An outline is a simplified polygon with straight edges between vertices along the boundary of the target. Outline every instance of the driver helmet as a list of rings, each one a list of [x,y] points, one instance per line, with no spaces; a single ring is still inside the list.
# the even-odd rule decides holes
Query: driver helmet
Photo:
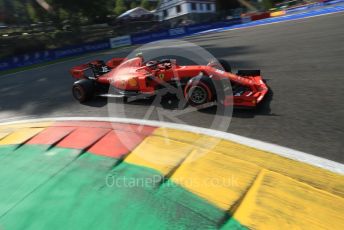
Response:
[[[142,59],[142,64],[144,61],[143,53],[141,52],[140,52],[136,54],[136,57],[138,57]]]

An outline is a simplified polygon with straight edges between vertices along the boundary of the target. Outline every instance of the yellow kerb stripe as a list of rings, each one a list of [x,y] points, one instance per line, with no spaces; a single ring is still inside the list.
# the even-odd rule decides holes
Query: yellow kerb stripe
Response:
[[[159,128],[152,135],[161,136],[159,146],[149,146],[155,142],[147,142],[135,149],[136,154],[140,153],[142,157],[148,153],[152,159],[155,153],[156,161],[167,154],[171,162],[172,152],[178,152],[177,146],[184,146],[184,148],[192,149],[191,153],[184,153],[182,157],[176,156],[181,164],[173,168],[173,172],[169,172],[173,167],[168,168],[161,165],[155,166],[141,161],[141,165],[154,168],[159,171],[163,171],[164,175],[170,175],[172,180],[182,186],[232,215],[242,224],[253,229],[296,229],[306,227],[310,229],[344,229],[344,220],[342,216],[344,212],[344,176],[304,163],[285,158],[278,155],[253,148],[229,141],[216,139],[202,135],[170,129]],[[166,152],[163,137],[174,143]],[[153,154],[150,149],[155,149]]]
[[[45,128],[51,125],[54,122],[31,122],[33,123],[27,122],[29,123],[19,123],[7,125],[0,124],[0,145],[20,144],[42,131]]]
[[[218,207],[224,210],[229,210],[241,197],[254,180],[260,168],[253,164],[240,160],[229,157],[223,154],[206,150],[195,149],[185,162],[177,169],[171,178],[174,182],[184,187],[188,190],[214,204]]]
[[[179,142],[155,136],[149,136],[124,160],[128,163],[139,165],[147,167],[152,168],[158,171],[163,175],[167,175],[168,173],[172,171],[175,166],[180,164],[192,150],[192,146]]]
[[[6,136],[2,139],[0,141],[0,145],[7,145],[20,144],[26,141],[43,130],[45,128],[23,128],[15,131]]]
[[[320,229],[344,229],[344,199],[315,188],[307,184],[296,181],[290,178],[274,172],[263,170],[259,175],[253,186],[250,189],[234,214],[234,218],[246,226],[252,229]]]
[[[216,139],[202,135],[188,132],[164,128],[159,128],[154,133],[154,135],[167,137],[178,142],[187,143],[191,145],[195,145],[207,149],[211,148],[211,151],[221,153],[227,156],[250,163],[269,170],[274,171],[292,178],[309,184],[315,187],[335,194],[344,198],[344,181],[343,176],[308,164],[293,160],[268,152],[260,150],[230,141]]]
[[[2,139],[6,136],[10,134],[10,132],[0,131],[0,141]]]

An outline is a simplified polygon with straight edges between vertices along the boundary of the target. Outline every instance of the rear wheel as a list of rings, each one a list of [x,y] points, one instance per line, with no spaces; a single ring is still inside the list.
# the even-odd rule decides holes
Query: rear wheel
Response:
[[[91,99],[93,97],[94,93],[94,85],[93,81],[87,79],[83,79],[74,83],[72,89],[73,97],[77,100],[82,103],[87,101]]]

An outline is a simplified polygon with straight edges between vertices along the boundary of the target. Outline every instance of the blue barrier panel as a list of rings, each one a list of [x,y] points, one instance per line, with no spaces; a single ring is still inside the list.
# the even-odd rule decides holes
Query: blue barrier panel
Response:
[[[198,25],[186,26],[186,29],[189,34],[196,33],[198,32],[207,30],[212,29],[212,24],[196,24]]]
[[[132,44],[131,41],[131,36],[129,35],[125,35],[121,36],[115,37],[109,39],[110,47],[111,48],[120,48],[118,47],[128,46]]]
[[[68,57],[75,55],[81,54],[89,52],[102,50],[111,48],[110,47],[110,45],[109,41],[104,41],[100,42],[97,42],[85,44],[77,46],[72,46],[60,49],[53,50],[54,57],[55,59],[59,58]]]
[[[208,30],[216,29],[224,27],[226,27],[242,23],[242,19],[240,18],[234,18],[236,19],[232,19],[224,21],[217,22],[209,24],[199,24],[188,26],[186,26],[187,35],[192,35],[192,34]]]
[[[131,36],[131,40],[132,44],[142,44],[154,41],[159,40],[170,38],[169,31],[167,30],[160,30],[162,31],[149,32],[132,34]]]
[[[195,34],[195,33],[207,30],[234,25],[237,24],[241,24],[242,22],[241,18],[237,18],[233,19],[230,19],[230,20],[213,23],[205,24],[198,24],[189,26],[173,28],[172,29],[153,32],[149,32],[132,34],[131,36],[131,40],[132,44],[141,44],[148,43],[154,41],[166,39],[170,39]]]
[[[232,19],[224,21],[213,23],[213,28],[211,29],[223,27],[230,26],[238,24],[241,24],[242,23],[242,19],[240,18],[236,18]]]
[[[169,34],[170,38],[174,38],[184,36],[186,35],[186,31],[185,27],[179,27],[175,28],[169,29]]]
[[[159,40],[168,39],[174,38],[186,35],[186,32],[184,27],[180,27],[178,28],[174,28],[172,29],[159,31],[153,32],[140,33],[132,34],[131,37],[132,44],[142,44],[151,42]]]
[[[46,61],[54,60],[54,59],[52,51],[38,51],[38,52],[27,54],[22,55],[18,55],[13,57],[0,60],[0,71],[19,67],[27,66],[40,63]]]
[[[48,51],[37,51],[37,52],[19,55],[13,57],[0,60],[0,70],[6,70],[26,66],[42,63],[42,62],[55,60],[61,58],[68,57],[89,52],[102,50],[111,48],[108,41],[102,41],[100,42],[96,42],[84,44],[76,46],[71,46],[59,49],[52,50]]]
[[[168,37],[169,35],[168,31],[166,30],[167,31],[155,32],[157,33],[152,33],[151,36],[153,39],[159,39]]]
[[[5,70],[11,68],[10,63],[8,59],[3,59],[5,60],[1,60],[0,63],[0,71],[3,70]]]

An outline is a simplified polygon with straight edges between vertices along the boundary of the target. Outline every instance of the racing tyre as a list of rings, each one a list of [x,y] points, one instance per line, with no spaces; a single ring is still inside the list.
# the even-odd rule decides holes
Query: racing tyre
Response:
[[[221,59],[219,59],[219,63],[222,65],[223,69],[227,72],[231,72],[231,67],[229,63],[225,60]]]
[[[83,79],[74,83],[72,89],[73,97],[77,100],[82,103],[87,101],[91,99],[93,97],[94,93],[94,85],[93,81],[87,79]]]
[[[185,88],[184,92],[186,101],[192,106],[199,106],[208,102],[212,101],[213,97],[213,94],[209,84],[204,81],[200,80],[194,82],[190,82]]]
[[[216,62],[216,60],[212,61],[207,65],[217,69],[226,71],[227,72],[231,72],[231,68],[230,64],[227,61],[222,59],[218,59]]]
[[[261,74],[260,70],[238,70],[238,71],[237,75],[242,76],[260,76]]]

